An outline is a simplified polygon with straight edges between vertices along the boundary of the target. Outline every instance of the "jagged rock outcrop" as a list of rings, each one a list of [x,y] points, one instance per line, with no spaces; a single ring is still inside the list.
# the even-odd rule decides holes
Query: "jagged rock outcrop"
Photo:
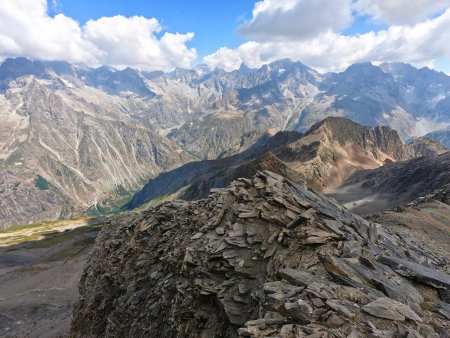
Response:
[[[450,329],[448,261],[413,238],[356,216],[334,201],[268,171],[258,173],[251,179],[241,179],[232,183],[228,188],[214,190],[208,198],[191,202],[173,201],[139,214],[128,213],[112,220],[103,228],[80,281],[80,299],[75,308],[71,331],[71,337],[375,337],[447,337]]]

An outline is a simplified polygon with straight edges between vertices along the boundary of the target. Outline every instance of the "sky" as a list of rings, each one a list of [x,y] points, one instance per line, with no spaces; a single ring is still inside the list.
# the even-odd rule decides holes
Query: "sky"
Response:
[[[118,68],[130,67],[145,70],[171,70],[177,67],[188,68],[204,63],[211,69],[220,68],[230,71],[238,68],[243,64],[253,69],[280,58],[289,58],[301,62],[322,72],[343,70],[353,63],[370,61],[376,64],[384,62],[407,62],[419,67],[426,66],[450,74],[450,0],[227,0],[58,0],[0,0],[0,58],[22,56],[42,60],[61,60],[92,66],[108,65]]]

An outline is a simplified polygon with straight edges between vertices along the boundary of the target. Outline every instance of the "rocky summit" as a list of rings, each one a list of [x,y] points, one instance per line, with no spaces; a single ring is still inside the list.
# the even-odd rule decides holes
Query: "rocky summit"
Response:
[[[101,231],[80,281],[80,299],[75,307],[70,337],[353,337],[450,337],[450,278],[447,261],[420,241],[396,229],[389,229],[353,214],[333,200],[269,171],[260,171],[253,178],[234,181],[226,188],[213,190],[207,198],[190,202],[169,202],[139,214],[127,213],[109,221]]]

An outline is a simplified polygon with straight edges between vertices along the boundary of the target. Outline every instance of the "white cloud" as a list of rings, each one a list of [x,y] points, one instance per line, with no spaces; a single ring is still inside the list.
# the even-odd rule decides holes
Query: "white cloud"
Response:
[[[450,7],[450,0],[378,0],[356,0],[353,6],[358,12],[372,16],[376,20],[389,24],[396,25],[412,25],[420,22]]]
[[[204,58],[204,62],[207,64],[210,69],[220,68],[226,71],[231,71],[239,68],[242,63],[242,59],[241,54],[239,50],[235,50],[223,47],[214,53],[209,55]]]
[[[81,62],[92,65],[104,64],[119,67],[129,66],[144,69],[158,69],[167,70],[177,67],[189,67],[196,58],[196,50],[185,45],[193,38],[193,33],[181,34],[165,33],[159,38],[157,34],[161,32],[161,28],[157,20],[153,18],[135,17],[127,18],[122,16],[104,17],[97,20],[90,20],[83,26],[74,20],[62,14],[52,17],[48,16],[47,0],[0,0],[0,56],[26,56],[37,59],[50,60],[66,60],[72,62]]]
[[[299,39],[310,38],[322,32],[329,30],[340,30],[348,27],[352,23],[351,0],[335,0],[331,1],[327,0],[264,0],[255,4],[252,19],[241,26],[239,30],[242,35],[261,40],[265,40],[284,39],[288,37],[292,39]]]
[[[242,62],[251,67],[257,67],[281,58],[289,58],[300,61],[321,71],[339,71],[356,62],[370,61],[374,62],[395,61],[409,62],[418,66],[431,65],[436,60],[450,56],[450,8],[437,17],[420,22],[414,25],[393,25],[384,30],[351,36],[345,35],[330,29],[324,31],[316,30],[317,34],[299,39],[292,38],[288,32],[285,36],[279,35],[272,39],[262,39],[244,43],[235,49],[220,49],[215,53],[204,58],[205,63],[211,68],[222,67],[229,70],[238,68]],[[226,62],[231,54],[234,62]],[[262,10],[255,7],[256,15]],[[269,8],[262,8],[263,11],[270,12]],[[265,0],[260,6],[267,4]],[[295,7],[291,2],[291,9]],[[293,2],[302,0],[290,0]],[[278,20],[283,21],[282,16]]]

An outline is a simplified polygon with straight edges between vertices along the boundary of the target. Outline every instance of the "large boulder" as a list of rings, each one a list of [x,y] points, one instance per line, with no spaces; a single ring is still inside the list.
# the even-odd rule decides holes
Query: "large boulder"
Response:
[[[170,202],[138,214],[128,213],[112,220],[102,230],[80,281],[80,299],[75,308],[71,331],[71,337],[359,337],[383,336],[388,337],[420,337],[445,336],[450,328],[445,299],[439,299],[436,283],[425,283],[437,276],[446,281],[447,261],[416,240],[354,215],[333,200],[266,170],[249,179],[234,181],[228,188],[214,190],[208,198],[192,202]],[[430,274],[428,280],[422,274]],[[419,270],[417,264],[425,267]]]

